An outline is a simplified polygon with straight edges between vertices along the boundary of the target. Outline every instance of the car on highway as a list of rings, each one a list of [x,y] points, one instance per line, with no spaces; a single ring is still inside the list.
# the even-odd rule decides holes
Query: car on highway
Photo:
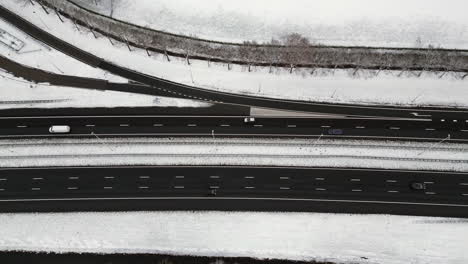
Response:
[[[248,124],[255,123],[255,118],[253,117],[245,117],[244,119],[244,123]]]
[[[411,189],[416,190],[425,190],[426,188],[426,184],[422,182],[412,182],[410,185]]]
[[[70,126],[66,125],[52,125],[54,126],[50,126],[49,131],[50,133],[55,134],[64,134],[72,132]]]

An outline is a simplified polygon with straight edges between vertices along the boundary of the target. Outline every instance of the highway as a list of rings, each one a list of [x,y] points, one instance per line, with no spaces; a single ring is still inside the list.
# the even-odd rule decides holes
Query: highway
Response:
[[[312,112],[332,113],[341,114],[367,116],[371,115],[376,116],[411,117],[424,116],[433,118],[458,119],[465,117],[468,113],[468,109],[446,108],[436,108],[432,107],[424,108],[412,108],[383,106],[317,103],[311,102],[286,100],[252,96],[214,91],[181,84],[173,82],[131,70],[104,60],[64,41],[43,30],[5,8],[0,5],[0,17],[36,39],[64,53],[93,67],[99,68],[119,76],[150,86],[156,90],[172,94],[179,97],[198,100],[209,101],[216,103],[226,103],[238,105],[263,107],[268,108]],[[134,92],[131,88],[127,92]]]
[[[191,166],[158,167],[154,166],[78,167],[0,168],[0,212],[58,211],[183,210],[304,211],[343,213],[376,213],[431,216],[468,217],[468,173],[358,169],[277,167]],[[136,82],[131,85],[107,85],[105,89],[132,92],[139,92],[147,94],[167,95],[235,106],[240,113],[206,115],[200,110],[191,114],[182,111],[178,114],[124,114],[125,110],[120,109],[120,114],[98,114],[91,112],[71,114],[28,114],[23,110],[14,115],[0,114],[0,139],[74,137],[175,137],[300,137],[350,139],[372,139],[468,143],[468,109],[412,108],[381,106],[365,106],[294,101],[223,93],[180,84],[131,70],[106,61],[53,36],[0,6],[0,18],[4,19],[38,40],[82,62]],[[257,106],[262,108],[283,109],[297,111],[342,114],[347,116],[300,116],[288,117],[254,116],[256,121],[244,122],[249,116],[244,106]],[[52,134],[49,130],[53,125],[65,125],[71,128],[70,134]],[[414,188],[416,183],[425,188]],[[358,116],[377,116],[372,118]]]
[[[304,117],[256,117],[253,123],[245,123],[246,116],[239,116],[155,115],[145,115],[59,116],[55,116],[31,116],[27,117],[17,116],[0,116],[0,138],[68,137],[121,136],[191,136],[214,137],[222,136],[237,137],[309,137],[364,139],[385,139],[423,141],[438,141],[443,140],[453,142],[468,142],[468,120],[449,121],[445,120],[425,120],[376,118],[322,117],[318,116]],[[48,129],[54,125],[70,125],[71,131],[66,134],[51,134]]]
[[[310,211],[344,213],[385,213],[411,215],[468,217],[468,173],[432,172],[385,170],[309,168],[279,167],[232,167],[228,166],[214,167],[144,167],[81,167],[59,168],[10,168],[0,169],[0,211],[7,212],[52,211],[57,212],[73,211],[149,210],[215,210]],[[425,189],[415,189],[411,186],[416,182],[424,185]]]

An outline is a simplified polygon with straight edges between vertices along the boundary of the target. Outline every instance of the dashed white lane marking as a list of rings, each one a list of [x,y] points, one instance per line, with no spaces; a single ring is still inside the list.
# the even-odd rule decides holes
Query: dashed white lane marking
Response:
[[[37,177],[33,178],[33,180],[42,180],[45,178],[40,177]]]
[[[18,125],[17,128],[26,128],[29,126],[23,125]]]
[[[70,180],[77,180],[80,178],[76,176],[72,176],[67,178]]]
[[[362,179],[354,178],[352,179],[350,179],[350,181],[355,182],[360,182],[361,180]]]
[[[437,193],[433,192],[425,192],[425,194],[430,195],[434,195]]]
[[[105,186],[104,189],[110,190],[108,189],[113,189],[113,187],[111,186]]]
[[[217,186],[209,186],[210,189],[218,189],[221,187]]]
[[[95,125],[93,124],[88,124],[84,126],[88,127],[95,127]]]
[[[131,125],[127,124],[120,124],[120,127],[128,127]]]
[[[389,190],[386,192],[391,193],[399,193],[399,191],[395,190]]]
[[[42,189],[38,187],[34,187],[30,189],[33,191],[38,191]]]
[[[215,176],[210,176],[210,178],[214,179],[218,179],[221,177],[219,176],[213,175]]]
[[[0,178],[0,181],[7,181],[7,178]]]
[[[198,125],[196,124],[187,124],[188,127],[195,127]]]
[[[106,176],[103,178],[108,179],[113,179],[116,177],[112,176]]]
[[[149,176],[139,176],[140,179],[148,179],[151,177]]]
[[[164,126],[164,124],[153,124],[154,127],[160,127]]]
[[[288,180],[291,178],[289,177],[283,177],[285,176],[279,178],[282,180]]]
[[[399,181],[396,180],[386,180],[387,183],[395,183]]]
[[[461,183],[458,185],[467,186],[468,186],[468,183]]]
[[[288,125],[288,128],[296,128],[298,126],[296,125]]]
[[[248,189],[255,189],[255,187],[253,186],[246,186],[243,188]]]
[[[228,124],[222,124],[219,126],[224,127],[230,127],[230,125]]]
[[[5,191],[5,189],[0,188],[0,191]]]
[[[362,189],[352,189],[352,192],[362,192]]]
[[[256,177],[254,176],[246,176],[243,178],[248,179],[253,179]]]
[[[176,179],[183,179],[186,177],[184,176],[175,176]]]
[[[427,128],[424,130],[429,131],[434,131],[437,129],[431,128]]]
[[[322,181],[326,179],[324,178],[315,178],[315,180],[317,180]]]
[[[254,127],[263,127],[263,125],[259,124],[255,124]]]
[[[174,186],[174,189],[184,189],[184,186]]]
[[[326,191],[326,189],[324,188],[315,188],[316,191]]]
[[[367,127],[363,126],[357,126],[354,128],[359,129],[364,129]]]
[[[66,189],[71,190],[78,190],[78,187],[69,187]]]
[[[427,184],[434,184],[434,182],[429,181],[427,181],[423,183]]]
[[[325,126],[321,126],[321,128],[331,128],[331,126],[329,126],[323,125]]]
[[[149,187],[147,186],[140,186],[137,188],[142,189],[149,189]]]
[[[400,130],[400,127],[389,127],[390,130]]]
[[[292,188],[288,187],[280,187],[280,190],[289,190]]]

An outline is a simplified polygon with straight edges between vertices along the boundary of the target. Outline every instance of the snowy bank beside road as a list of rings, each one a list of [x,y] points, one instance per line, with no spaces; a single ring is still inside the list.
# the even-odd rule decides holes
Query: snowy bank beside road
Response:
[[[196,138],[106,138],[85,139],[1,140],[0,145],[0,167],[36,167],[59,166],[95,166],[118,165],[165,165],[206,166],[215,165],[256,166],[334,167],[341,168],[371,168],[446,171],[456,171],[463,172],[468,171],[468,145],[462,144],[370,141],[349,140],[287,139],[270,139],[262,138],[250,139]]]
[[[299,68],[366,69],[378,70],[431,71],[468,72],[468,55],[466,51],[447,50],[430,48],[412,49],[367,48],[333,47],[312,44],[309,40],[296,33],[292,33],[279,39],[272,40],[267,44],[259,44],[250,42],[241,44],[221,42],[173,34],[141,27],[98,14],[68,1],[50,0],[39,0],[50,8],[57,9],[63,14],[94,33],[96,37],[101,34],[120,42],[136,47],[158,53],[183,58],[253,66],[271,66],[289,68],[293,65]]]
[[[116,64],[123,66],[148,74],[184,84],[197,86],[208,89],[220,90],[229,92],[287,99],[336,103],[373,104],[401,105],[410,106],[439,106],[468,107],[468,92],[467,88],[468,78],[462,80],[450,73],[425,73],[417,74],[386,71],[378,72],[335,70],[324,70],[318,69],[311,74],[309,70],[289,72],[289,70],[275,70],[270,74],[269,68],[256,67],[249,73],[247,67],[235,66],[229,71],[227,65],[212,63],[208,66],[206,61],[191,61],[190,66],[183,60],[173,59],[169,63],[162,55],[149,57],[144,50],[135,50],[130,53],[124,44],[118,44],[114,46],[105,38],[95,39],[91,32],[77,31],[74,25],[69,20],[62,24],[56,15],[46,15],[39,5],[22,5],[15,1],[11,1],[2,4],[6,7],[46,30],[53,25],[54,30],[49,32],[81,48]]]
[[[449,0],[445,1],[431,0],[389,0],[313,0],[274,1],[268,0],[242,0],[229,2],[221,0],[157,0],[103,0],[96,2],[92,0],[72,0],[75,2],[108,16],[112,13],[112,17],[139,25],[178,34],[190,36],[194,35],[205,39],[236,42],[251,41],[268,42],[272,39],[296,32],[309,39],[314,43],[326,45],[399,47],[426,47],[430,45],[437,47],[468,49],[468,18],[465,12],[468,8],[468,3],[463,0]]]
[[[174,212],[124,212],[120,213],[64,213],[42,214],[0,214],[0,250],[60,252],[126,253],[149,253],[179,255],[210,256],[244,256],[258,258],[271,258],[312,261],[329,261],[335,263],[389,264],[434,263],[464,264],[468,262],[468,254],[466,250],[466,235],[468,231],[468,222],[463,219],[377,215],[345,215],[306,213]]]
[[[0,43],[0,55],[8,58],[9,59],[33,68],[37,68],[58,74],[95,78],[107,80],[115,82],[126,82],[126,79],[116,76],[96,68],[91,67],[60,52],[38,41],[4,21],[0,19],[0,30],[7,32],[7,33],[20,41],[25,45],[16,50],[17,46],[11,47]],[[50,31],[53,25],[47,26],[47,31]]]

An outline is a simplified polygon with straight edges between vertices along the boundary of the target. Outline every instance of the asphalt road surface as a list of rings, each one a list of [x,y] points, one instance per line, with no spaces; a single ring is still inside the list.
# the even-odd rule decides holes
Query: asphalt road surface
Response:
[[[384,213],[414,215],[468,217],[468,173],[434,172],[387,170],[268,167],[232,167],[228,166],[208,167],[172,167],[91,167],[63,168],[24,168],[0,169],[0,211],[4,212],[100,210],[106,211],[121,210],[222,210],[303,211],[310,211],[344,213]]]
[[[362,115],[383,116],[406,117],[423,116],[435,118],[458,119],[465,117],[468,113],[468,109],[446,108],[409,108],[384,106],[333,104],[286,100],[227,93],[204,89],[177,83],[138,72],[117,65],[104,60],[64,41],[43,30],[0,5],[0,17],[36,39],[64,53],[93,67],[99,68],[114,74],[152,87],[159,90],[156,94],[160,94],[161,91],[175,96],[218,103],[226,103],[240,105],[264,107],[269,108],[311,112],[334,113],[352,115]],[[134,92],[131,88],[127,92]]]
[[[337,117],[322,118],[318,117],[258,117],[251,123],[245,123],[246,116],[137,116],[128,116],[42,116],[20,117],[0,117],[0,138],[55,137],[91,137],[95,135],[104,136],[204,136],[214,137],[218,136],[247,137],[253,136],[264,137],[312,137],[364,139],[385,139],[427,141],[468,142],[468,120],[416,120],[394,119],[343,118]],[[63,134],[53,134],[49,132],[49,128],[54,125],[66,125],[71,127],[71,133]]]

